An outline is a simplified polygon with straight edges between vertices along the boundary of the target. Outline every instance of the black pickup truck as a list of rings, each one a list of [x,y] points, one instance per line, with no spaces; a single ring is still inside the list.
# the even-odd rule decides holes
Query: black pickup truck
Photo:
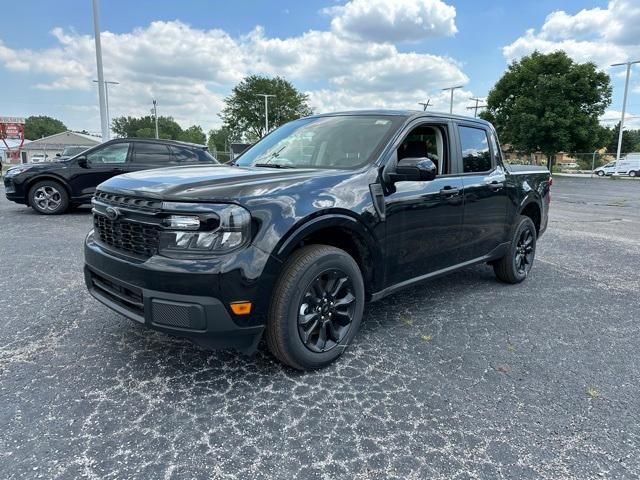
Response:
[[[403,111],[359,111],[314,116],[293,121],[275,130],[241,155],[234,164],[157,169],[117,176],[99,185],[92,203],[94,227],[85,240],[85,282],[92,295],[112,309],[151,328],[190,339],[214,348],[233,347],[251,354],[265,332],[268,349],[283,362],[297,369],[321,368],[336,359],[352,341],[359,328],[365,301],[375,301],[402,288],[478,263],[492,264],[499,281],[517,283],[525,279],[532,267],[538,237],[546,230],[552,178],[544,167],[512,167],[504,166],[494,127],[482,120],[434,113]]]

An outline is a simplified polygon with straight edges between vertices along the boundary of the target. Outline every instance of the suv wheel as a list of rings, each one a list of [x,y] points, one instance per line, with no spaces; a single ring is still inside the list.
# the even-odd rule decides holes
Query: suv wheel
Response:
[[[321,245],[310,245],[295,252],[285,265],[276,285],[269,313],[266,335],[268,348],[280,361],[298,370],[316,369],[328,365],[340,356],[352,341],[360,326],[364,305],[364,285],[360,269],[352,257],[342,250],[334,247]]]
[[[38,213],[50,215],[60,214],[66,211],[69,205],[68,195],[64,187],[57,182],[48,180],[37,182],[31,189],[29,195],[29,202],[33,209]]]
[[[493,264],[494,272],[498,279],[504,282],[513,284],[522,282],[527,276],[532,266],[535,254],[537,235],[533,221],[528,217],[520,215],[518,219],[512,240],[507,253],[505,256]]]

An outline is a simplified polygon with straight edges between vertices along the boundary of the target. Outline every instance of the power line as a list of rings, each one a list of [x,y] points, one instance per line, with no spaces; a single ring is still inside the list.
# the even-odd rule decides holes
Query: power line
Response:
[[[471,100],[475,101],[475,105],[474,106],[466,107],[467,111],[473,109],[474,111],[474,118],[477,117],[477,112],[479,108],[486,108],[487,106],[486,104],[482,105],[479,104],[482,100],[479,98],[472,97]]]
[[[431,100],[430,97],[426,103],[422,102],[418,102],[418,104],[423,106],[423,111],[426,111],[427,109],[431,104]]]

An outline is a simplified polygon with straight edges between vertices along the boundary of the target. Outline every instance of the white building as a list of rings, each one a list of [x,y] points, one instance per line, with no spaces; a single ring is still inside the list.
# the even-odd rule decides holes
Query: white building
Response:
[[[5,165],[9,163],[9,152],[7,151],[7,147],[4,142],[0,139],[0,163]],[[5,139],[5,141],[11,151],[15,151],[15,149],[19,146],[21,141],[18,139]],[[23,147],[31,141],[25,139],[24,142]],[[26,154],[24,154],[24,158],[25,158],[24,162],[26,162]]]
[[[99,137],[70,131],[66,131],[26,143],[25,139],[25,144],[22,148],[21,158],[22,162],[41,161],[51,161],[55,160],[56,154],[61,154],[64,148],[68,146],[85,146],[89,148],[99,144],[103,141]]]

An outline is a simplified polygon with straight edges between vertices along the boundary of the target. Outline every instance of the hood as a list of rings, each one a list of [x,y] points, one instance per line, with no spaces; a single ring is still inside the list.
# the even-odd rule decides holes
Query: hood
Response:
[[[191,201],[210,201],[221,200],[230,201],[242,198],[268,195],[292,186],[304,183],[313,179],[337,176],[348,176],[350,172],[321,169],[281,169],[262,167],[246,167],[219,165],[208,165],[204,166],[191,166],[156,169],[124,174],[110,179],[98,186],[98,190],[127,195],[168,200]]]

